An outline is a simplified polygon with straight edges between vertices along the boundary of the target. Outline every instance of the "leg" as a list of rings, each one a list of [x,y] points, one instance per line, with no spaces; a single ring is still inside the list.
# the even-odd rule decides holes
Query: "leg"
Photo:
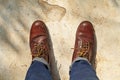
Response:
[[[49,69],[48,68],[45,64],[39,61],[35,61],[37,60],[33,61],[27,73],[26,78],[25,80],[52,80]]]
[[[51,45],[50,47],[49,33],[45,24],[43,24],[45,23],[39,20],[38,20],[34,22],[31,28],[30,33],[30,47],[33,61],[32,59],[32,63],[27,73],[26,78],[25,80],[52,80],[52,78],[50,74],[49,67],[50,62],[49,59],[50,51],[51,47],[50,49]]]
[[[90,64],[87,59],[83,58],[79,58],[72,64],[70,74],[70,80],[99,80],[96,75],[96,73],[92,66]]]
[[[96,66],[94,66],[95,54],[96,56],[95,52],[96,46],[95,34],[93,26],[90,22],[86,21],[85,21],[81,23],[78,28],[76,34],[76,39],[75,43],[73,56],[72,59],[72,65],[70,71],[70,80],[99,80],[96,75],[96,73],[94,69],[92,69]]]

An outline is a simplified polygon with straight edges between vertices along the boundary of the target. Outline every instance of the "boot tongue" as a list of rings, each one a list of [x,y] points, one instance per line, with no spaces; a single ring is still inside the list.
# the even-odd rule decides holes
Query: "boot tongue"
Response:
[[[32,50],[32,54],[33,56],[37,56],[42,55],[40,54],[44,51],[42,50],[45,50],[46,47],[45,46],[47,38],[46,36],[40,36],[36,38],[33,40],[33,42],[32,46],[33,46]]]
[[[78,49],[79,49],[77,53],[78,53],[80,57],[87,57],[87,55],[89,51],[90,47],[90,43],[87,41],[85,41],[81,40],[78,44]]]

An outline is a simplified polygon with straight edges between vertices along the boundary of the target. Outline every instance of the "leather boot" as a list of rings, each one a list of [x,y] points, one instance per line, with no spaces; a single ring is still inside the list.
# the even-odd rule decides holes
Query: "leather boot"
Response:
[[[93,26],[89,21],[83,21],[78,27],[76,33],[76,38],[75,42],[74,51],[72,59],[72,63],[77,57],[81,57],[89,59],[88,60],[93,66],[94,68],[95,60],[95,53],[96,45],[95,34]]]
[[[49,64],[49,59],[50,47],[49,34],[46,26],[44,22],[39,20],[35,21],[32,25],[30,32],[30,39],[29,43],[30,41],[30,46],[32,57],[32,59],[36,57],[39,57],[42,58],[40,57],[44,58]]]

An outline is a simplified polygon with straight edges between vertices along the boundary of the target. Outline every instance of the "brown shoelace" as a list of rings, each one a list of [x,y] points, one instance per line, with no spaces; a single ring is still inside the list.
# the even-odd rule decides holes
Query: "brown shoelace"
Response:
[[[36,43],[35,42],[34,47],[32,51],[32,52],[35,52],[31,55],[35,57],[41,57],[44,53],[44,55],[47,54],[47,49],[46,49],[44,44],[42,43]]]
[[[85,57],[85,59],[88,52],[90,47],[89,48],[90,44],[88,41],[87,41],[83,43],[82,42],[81,40],[80,44],[83,44],[78,47],[80,48],[75,48],[78,50],[77,53],[79,56],[80,57]],[[72,49],[74,49],[73,47]]]
[[[90,43],[89,42],[85,42],[84,44],[83,42],[78,52],[79,56],[82,57],[86,57],[87,54],[89,50],[89,45]]]

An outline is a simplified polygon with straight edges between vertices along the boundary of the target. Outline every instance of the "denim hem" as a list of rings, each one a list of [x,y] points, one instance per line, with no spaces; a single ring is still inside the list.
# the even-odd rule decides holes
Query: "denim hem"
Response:
[[[77,57],[72,63],[70,67],[70,71],[72,67],[75,62],[82,60],[86,61],[91,65],[87,58],[79,57]]]
[[[43,58],[36,57],[31,61],[37,61],[41,62],[47,66],[50,71],[50,68],[48,62]]]

